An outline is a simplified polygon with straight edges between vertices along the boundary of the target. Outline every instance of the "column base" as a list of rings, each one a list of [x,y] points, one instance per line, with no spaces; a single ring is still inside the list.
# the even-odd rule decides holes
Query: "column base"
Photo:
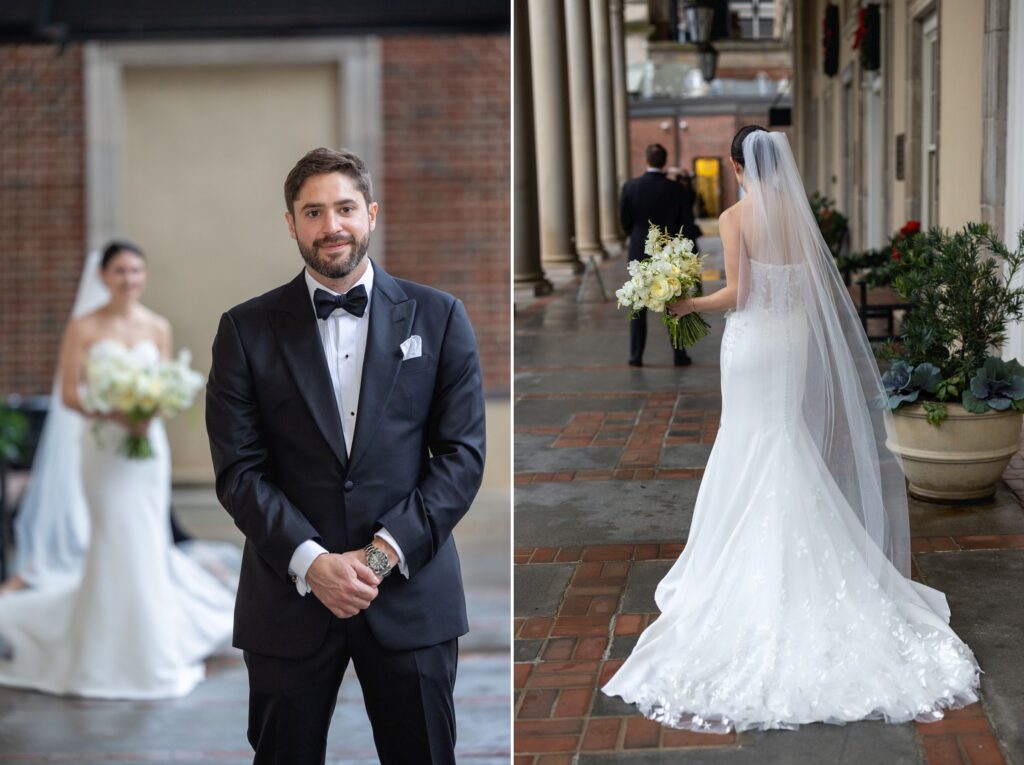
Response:
[[[625,247],[623,241],[617,238],[602,238],[602,245],[609,258],[613,258],[621,256],[625,251]]]
[[[545,273],[552,276],[557,275],[573,275],[581,273],[584,269],[584,264],[574,256],[574,259],[556,260],[542,259],[542,268]]]
[[[577,247],[577,251],[580,261],[585,261],[592,256],[599,260],[605,260],[608,256],[607,254],[600,244],[589,244],[591,245],[579,246]]]
[[[514,289],[516,293],[527,294],[536,297],[543,296],[549,294],[553,291],[553,287],[552,283],[542,276],[541,277],[520,279],[517,278],[514,282]]]

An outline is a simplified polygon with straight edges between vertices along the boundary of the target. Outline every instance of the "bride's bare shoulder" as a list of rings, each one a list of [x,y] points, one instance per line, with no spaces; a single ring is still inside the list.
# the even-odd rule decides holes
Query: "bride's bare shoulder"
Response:
[[[744,201],[740,200],[722,212],[719,217],[719,235],[725,238],[730,238],[738,235],[740,229],[741,213],[743,202]]]
[[[744,200],[740,200],[735,203],[726,209],[720,214],[719,219],[720,224],[724,223],[738,225],[741,211],[744,203]]]

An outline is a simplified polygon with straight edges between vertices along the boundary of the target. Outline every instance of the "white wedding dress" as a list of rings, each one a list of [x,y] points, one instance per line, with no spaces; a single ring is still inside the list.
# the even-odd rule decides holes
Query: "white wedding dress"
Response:
[[[151,459],[128,459],[118,452],[126,431],[111,422],[83,428],[81,471],[92,531],[81,577],[0,597],[0,685],[29,688],[52,693],[101,698],[140,699],[176,697],[188,693],[204,677],[204,658],[229,644],[232,628],[234,591],[172,544],[169,528],[170,456],[165,430],[159,420],[152,421],[148,435],[155,453]],[[149,340],[130,349],[148,361],[159,360],[159,349]],[[104,340],[89,347],[90,354],[103,344],[118,341]]]
[[[942,710],[976,702],[979,670],[971,651],[948,626],[949,611],[944,594],[903,577],[873,545],[823,460],[804,417],[805,378],[811,329],[800,299],[803,263],[788,265],[761,263],[750,261],[749,294],[744,311],[728,313],[721,349],[722,422],[702,479],[685,550],[655,590],[660,616],[640,637],[634,651],[602,691],[637,704],[643,714],[668,726],[703,731],[788,728],[816,721],[839,723],[876,717],[893,722],[941,719]]]

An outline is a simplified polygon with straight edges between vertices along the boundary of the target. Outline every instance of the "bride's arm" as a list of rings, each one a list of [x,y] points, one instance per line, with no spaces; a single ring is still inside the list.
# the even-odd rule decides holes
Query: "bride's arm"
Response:
[[[698,312],[721,311],[736,307],[740,237],[739,212],[734,205],[723,212],[719,218],[719,231],[723,246],[726,278],[726,286],[708,295],[698,296],[675,301],[669,309],[674,315],[681,316],[694,311]]]

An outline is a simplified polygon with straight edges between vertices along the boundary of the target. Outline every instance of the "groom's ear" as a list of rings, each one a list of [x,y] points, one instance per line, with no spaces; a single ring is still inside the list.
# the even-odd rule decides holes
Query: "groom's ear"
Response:
[[[369,229],[371,231],[375,230],[376,220],[378,212],[379,206],[377,202],[373,202],[368,205]]]
[[[286,211],[285,216],[286,221],[289,229],[290,235],[292,239],[297,241],[295,229],[295,224],[294,217],[290,211]]]

